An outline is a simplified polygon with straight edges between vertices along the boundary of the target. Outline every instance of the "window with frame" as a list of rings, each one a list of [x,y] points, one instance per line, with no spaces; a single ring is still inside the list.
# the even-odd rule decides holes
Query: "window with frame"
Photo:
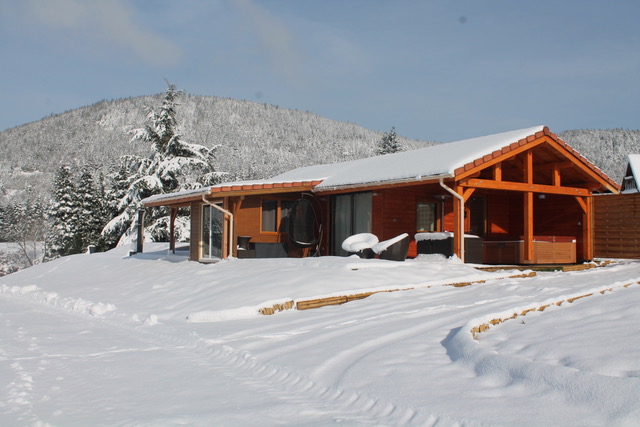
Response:
[[[289,217],[291,209],[295,201],[288,200],[266,199],[262,199],[262,219],[261,232],[288,232]]]
[[[349,236],[360,233],[370,233],[372,229],[373,214],[372,203],[373,192],[359,192],[342,194],[332,196],[332,221],[331,225],[332,233],[332,245],[331,252],[333,255],[344,256],[348,253],[342,249],[342,242]]]
[[[430,232],[437,231],[437,204],[434,202],[429,202],[421,201],[416,203],[416,231],[421,232]]]

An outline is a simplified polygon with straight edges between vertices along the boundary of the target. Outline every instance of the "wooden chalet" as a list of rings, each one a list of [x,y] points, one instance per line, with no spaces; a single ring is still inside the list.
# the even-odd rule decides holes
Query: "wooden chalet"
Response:
[[[536,264],[571,263],[593,259],[593,223],[592,196],[596,193],[618,193],[619,186],[544,126],[530,128],[342,163],[298,168],[266,180],[225,183],[192,191],[153,196],[143,201],[145,207],[168,206],[172,212],[172,225],[178,208],[191,207],[190,260],[204,261],[230,257],[307,256],[316,252],[321,255],[345,255],[340,243],[348,236],[363,232],[374,233],[381,241],[402,234],[449,232],[452,237],[452,253],[470,262],[500,264]],[[310,228],[307,244],[291,237],[289,220],[300,208],[300,200],[307,200],[304,216]],[[408,256],[417,256],[418,245],[412,240]]]

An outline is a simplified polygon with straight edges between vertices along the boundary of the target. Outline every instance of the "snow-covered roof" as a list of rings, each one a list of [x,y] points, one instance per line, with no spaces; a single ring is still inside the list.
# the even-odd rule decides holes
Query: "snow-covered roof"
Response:
[[[309,166],[294,169],[268,179],[228,183],[224,183],[202,189],[156,196],[143,200],[144,205],[158,205],[164,202],[174,202],[217,193],[266,191],[282,188],[297,188],[316,191],[328,191],[341,188],[362,187],[400,182],[413,182],[433,180],[443,177],[453,177],[461,168],[476,164],[478,160],[501,153],[515,145],[520,145],[543,134],[552,135],[544,125],[431,146],[419,149],[338,163]],[[616,184],[569,146],[565,146],[568,150],[584,161],[615,188]],[[637,170],[640,171],[640,162]]]
[[[314,179],[323,178],[322,182],[314,188],[318,190],[386,182],[420,180],[442,176],[452,176],[456,169],[504,147],[542,131],[545,126],[538,126],[529,128],[431,146],[419,149],[333,164],[312,166],[295,169],[277,176],[273,179],[288,180]]]

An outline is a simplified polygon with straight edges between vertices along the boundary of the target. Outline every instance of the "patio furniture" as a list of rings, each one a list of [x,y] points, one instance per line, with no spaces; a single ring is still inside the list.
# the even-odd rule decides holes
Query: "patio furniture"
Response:
[[[371,248],[380,241],[374,234],[368,233],[360,233],[351,236],[344,240],[342,244],[342,249],[346,251],[350,255],[356,254],[361,258],[374,258],[374,253]]]
[[[388,240],[378,243],[372,247],[373,252],[377,253],[379,258],[382,259],[397,261],[404,261],[407,257],[410,240],[409,236],[406,232],[400,235]]]

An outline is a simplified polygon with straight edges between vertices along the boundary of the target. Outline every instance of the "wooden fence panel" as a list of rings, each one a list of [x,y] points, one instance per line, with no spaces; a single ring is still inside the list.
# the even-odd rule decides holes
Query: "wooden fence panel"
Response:
[[[640,259],[640,192],[631,194],[607,195],[593,197],[594,215],[594,256],[601,258],[629,258]]]

